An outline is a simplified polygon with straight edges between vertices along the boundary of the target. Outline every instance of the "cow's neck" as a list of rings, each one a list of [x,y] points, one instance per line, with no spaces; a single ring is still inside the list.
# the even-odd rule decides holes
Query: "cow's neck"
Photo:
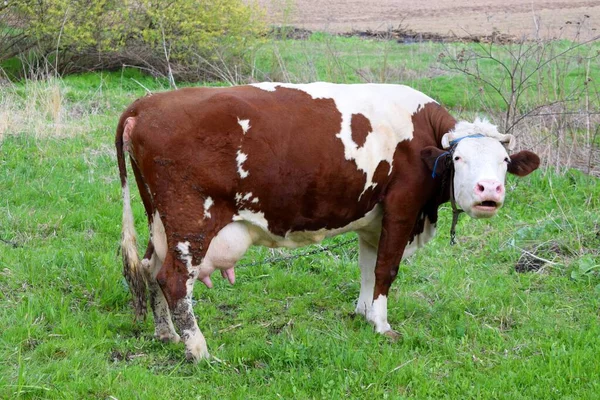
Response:
[[[431,125],[433,129],[432,135],[438,148],[442,149],[442,137],[454,128],[457,122],[455,118],[450,115],[446,109],[438,105],[437,107],[432,107],[431,111],[429,115]],[[435,207],[436,209],[442,204],[450,201],[451,174],[450,171],[446,171],[444,176],[436,181],[436,186],[433,202],[437,203]]]
[[[426,218],[433,225],[437,224],[438,214],[438,209],[440,205],[450,201],[450,175],[448,170],[447,175],[441,179],[435,179],[433,190],[429,198],[421,210],[418,217],[410,239],[411,243],[415,237],[423,232],[426,224]],[[432,103],[431,106],[427,105],[429,121],[432,128],[431,135],[433,140],[438,148],[442,148],[441,142],[444,135],[454,128],[457,122],[442,106]]]

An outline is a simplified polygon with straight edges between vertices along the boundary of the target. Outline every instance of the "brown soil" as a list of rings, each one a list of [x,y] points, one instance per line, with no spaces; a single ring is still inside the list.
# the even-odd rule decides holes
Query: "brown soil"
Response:
[[[589,39],[600,35],[600,1],[596,0],[427,0],[423,1],[393,0],[327,0],[258,0],[258,3],[267,9],[270,23],[292,25],[300,28],[337,33],[343,33],[353,31],[384,31],[392,28],[432,33],[444,36],[485,36],[497,32],[516,37],[526,36],[534,37],[574,39],[577,34],[580,39]]]

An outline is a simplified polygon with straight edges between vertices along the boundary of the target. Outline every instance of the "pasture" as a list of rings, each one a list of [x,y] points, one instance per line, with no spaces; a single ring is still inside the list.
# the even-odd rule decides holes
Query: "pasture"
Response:
[[[352,314],[360,285],[356,242],[334,247],[354,237],[350,234],[323,242],[324,251],[302,257],[320,246],[290,251],[253,248],[240,263],[234,287],[215,276],[213,290],[196,284],[194,310],[214,358],[194,364],[184,361],[182,344],[164,344],[153,339],[152,317],[136,325],[118,251],[121,227],[121,196],[113,144],[117,117],[130,102],[150,91],[166,90],[169,82],[126,69],[120,72],[87,74],[1,84],[0,89],[0,341],[0,398],[53,399],[92,398],[140,399],[151,398],[411,398],[594,399],[600,391],[600,180],[577,170],[563,167],[559,155],[577,144],[576,135],[586,136],[585,128],[577,128],[565,136],[566,147],[556,150],[552,132],[546,142],[531,134],[538,125],[531,124],[521,138],[537,145],[546,167],[523,179],[509,178],[505,208],[492,220],[473,220],[463,215],[458,225],[458,244],[449,246],[450,206],[442,206],[437,237],[402,266],[390,293],[389,320],[402,336],[397,343],[374,333],[371,326]],[[492,109],[503,115],[502,102],[492,96],[484,104],[478,101],[479,86],[454,71],[444,70],[439,63],[440,44],[403,44],[315,35],[308,41],[285,40],[265,45],[255,58],[256,78],[299,81],[320,79],[341,82],[381,81],[409,83],[450,107],[457,116],[472,116]],[[132,201],[140,244],[148,235],[143,208],[135,189]],[[600,79],[598,72],[581,63],[560,78],[570,82],[587,74]],[[557,77],[537,84],[537,93],[549,91]],[[496,73],[492,64],[485,64],[488,73]],[[598,137],[581,140],[596,145]]]

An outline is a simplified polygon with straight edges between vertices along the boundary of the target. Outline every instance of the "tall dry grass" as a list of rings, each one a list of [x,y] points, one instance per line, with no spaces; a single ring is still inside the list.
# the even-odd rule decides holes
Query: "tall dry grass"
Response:
[[[38,75],[26,79],[18,84],[13,84],[5,80],[0,86],[0,142],[8,135],[28,134],[36,138],[45,138],[50,137],[59,138],[70,137],[88,130],[87,118],[82,118],[81,112],[74,110],[66,100],[65,95],[69,89],[60,77]]]

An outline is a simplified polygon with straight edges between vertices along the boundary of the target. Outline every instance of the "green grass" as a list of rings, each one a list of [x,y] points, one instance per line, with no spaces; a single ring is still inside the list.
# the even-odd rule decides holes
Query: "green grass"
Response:
[[[140,325],[134,324],[119,254],[121,197],[113,148],[114,131],[118,116],[129,102],[145,93],[144,86],[152,90],[166,89],[166,83],[127,71],[123,74],[88,74],[47,82],[31,82],[0,88],[0,96],[18,112],[34,97],[42,124],[11,124],[0,145],[0,238],[18,246],[0,243],[0,398],[240,398],[411,398],[594,399],[600,390],[600,321],[598,317],[600,286],[600,181],[573,170],[561,175],[541,170],[522,180],[511,178],[507,185],[507,204],[496,219],[475,221],[463,216],[458,225],[459,244],[449,247],[449,207],[443,207],[438,237],[403,265],[390,294],[389,321],[403,336],[397,343],[376,334],[362,318],[352,316],[359,289],[356,244],[289,261],[237,268],[237,283],[232,287],[219,278],[211,290],[197,284],[195,311],[214,359],[196,365],[185,362],[182,345],[160,343],[152,339],[152,317]],[[67,128],[67,134],[43,133],[40,127],[57,125],[46,110],[47,85],[59,92],[61,121],[84,129]],[[552,262],[536,272],[515,272],[524,249]],[[136,193],[133,204],[141,244],[148,238],[143,209]],[[270,250],[253,247],[240,265],[271,258]],[[440,91],[451,91],[451,85],[431,79],[430,85]],[[327,241],[332,245],[352,237],[348,235]],[[428,58],[414,66],[427,71]]]

